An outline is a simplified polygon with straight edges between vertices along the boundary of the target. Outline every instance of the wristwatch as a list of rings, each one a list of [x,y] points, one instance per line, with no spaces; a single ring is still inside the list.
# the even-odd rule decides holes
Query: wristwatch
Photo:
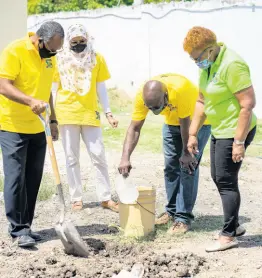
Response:
[[[235,140],[234,139],[234,143],[237,145],[244,145],[245,143],[245,141]]]
[[[52,124],[57,124],[58,126],[58,121],[56,120],[50,120],[49,123]]]
[[[107,114],[106,112],[106,117],[108,118],[109,117],[113,117],[112,112],[108,112]]]

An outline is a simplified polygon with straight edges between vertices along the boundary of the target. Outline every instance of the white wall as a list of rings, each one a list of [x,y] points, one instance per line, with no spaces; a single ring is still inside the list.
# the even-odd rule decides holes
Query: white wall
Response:
[[[262,1],[253,1],[257,6],[242,1],[239,5],[231,6],[225,2],[217,1],[182,3],[175,2],[159,5],[145,5],[137,7],[122,7],[114,9],[109,9],[90,11],[84,11],[77,13],[62,13],[28,17],[28,30],[36,30],[43,20],[54,19],[61,23],[66,30],[70,24],[77,23],[83,23],[91,34],[95,37],[96,49],[106,57],[112,76],[109,85],[125,89],[132,97],[140,83],[150,76],[166,72],[174,72],[183,74],[197,83],[198,70],[183,50],[182,46],[183,40],[187,32],[192,26],[197,25],[208,27],[216,33],[219,40],[224,42],[243,56],[250,66],[254,85],[256,90],[258,104],[256,110],[258,116],[262,118],[262,74],[260,69],[262,60],[261,52],[262,38]]]
[[[0,27],[1,25],[0,32],[0,53],[6,45],[10,42],[21,37],[25,36],[27,31],[27,0],[0,0]]]

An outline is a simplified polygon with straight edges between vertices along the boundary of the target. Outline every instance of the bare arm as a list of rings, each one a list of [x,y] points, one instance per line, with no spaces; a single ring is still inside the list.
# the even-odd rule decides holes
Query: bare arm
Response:
[[[182,139],[183,147],[183,151],[184,153],[188,153],[187,145],[189,136],[190,119],[190,117],[188,117],[181,119],[181,118],[179,119],[180,125],[180,130]]]
[[[138,142],[140,136],[140,132],[142,127],[144,123],[144,119],[143,121],[131,121],[131,123],[127,131],[126,137],[124,143],[122,155],[122,159],[129,160],[130,160],[130,157],[136,146]]]
[[[18,103],[30,106],[32,101],[32,97],[28,96],[19,90],[13,85],[13,81],[11,80],[0,78],[0,94],[1,94],[7,98]]]
[[[192,156],[198,153],[199,152],[198,147],[198,143],[197,136],[200,129],[203,125],[206,119],[206,115],[204,111],[204,98],[202,93],[200,91],[199,96],[195,106],[195,110],[194,114],[189,130],[189,138],[187,146],[189,152]]]
[[[128,176],[130,171],[132,167],[130,161],[130,159],[131,155],[135,148],[138,142],[140,134],[140,132],[145,120],[141,120],[143,121],[131,121],[131,123],[127,131],[126,137],[124,143],[121,161],[119,167],[118,166],[119,173],[126,177]]]
[[[49,105],[51,114],[50,116],[50,120],[56,120],[56,115],[54,107],[53,97],[52,92],[51,92],[49,100]]]
[[[195,106],[195,110],[193,118],[189,129],[189,135],[192,136],[197,136],[198,133],[200,129],[203,125],[206,119],[206,116],[204,110],[204,97],[202,93],[200,91],[199,96]]]
[[[254,90],[252,85],[251,87],[250,87],[239,92],[234,95],[237,99],[239,103],[241,109],[239,114],[238,123],[234,140],[245,141],[248,134],[252,117],[252,111],[256,104],[256,100]]]
[[[29,106],[31,108],[32,112],[38,115],[44,112],[45,111],[46,103],[43,101],[35,99],[25,94],[19,90],[13,85],[13,81],[11,80],[0,78],[0,94],[13,101],[21,104]]]

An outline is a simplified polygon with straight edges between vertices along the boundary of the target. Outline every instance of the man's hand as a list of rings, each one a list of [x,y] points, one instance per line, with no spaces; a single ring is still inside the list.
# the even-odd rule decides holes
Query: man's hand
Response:
[[[118,168],[120,174],[124,176],[122,177],[126,177],[124,178],[128,177],[130,172],[132,168],[131,164],[129,160],[122,159]]]
[[[108,115],[107,114],[107,119],[109,123],[112,127],[113,128],[117,128],[118,126],[118,120],[114,118],[112,114]]]
[[[245,155],[245,149],[244,145],[238,145],[234,143],[233,142],[232,155],[232,159],[234,163],[238,163],[242,161],[244,159]]]
[[[196,158],[191,154],[187,152],[185,152],[185,154],[184,152],[179,160],[182,168],[184,168],[188,170],[189,174],[192,174],[194,171],[197,165],[197,163],[198,163]]]
[[[50,123],[50,127],[52,139],[53,141],[57,141],[59,137],[59,133],[58,126],[56,123],[52,123],[51,125]]]
[[[189,135],[188,144],[187,142],[187,147],[188,151],[192,156],[199,153],[198,146],[198,141],[197,136]]]
[[[42,114],[45,110],[48,104],[45,102],[41,100],[39,100],[32,98],[31,102],[30,100],[30,105],[29,105],[33,113],[36,113],[34,114],[38,115]]]

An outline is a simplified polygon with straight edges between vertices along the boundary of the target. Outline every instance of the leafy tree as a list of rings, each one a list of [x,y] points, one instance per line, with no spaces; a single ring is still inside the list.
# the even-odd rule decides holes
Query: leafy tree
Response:
[[[28,0],[28,14],[34,14],[49,13],[65,11],[65,12],[70,11],[88,10],[106,7],[113,7],[119,5],[132,5],[134,0]],[[144,0],[144,4],[151,3],[156,3],[176,1],[181,1],[179,0]],[[191,0],[183,0],[186,1],[193,1]]]
[[[62,0],[28,0],[28,14],[35,14],[48,13],[65,11],[75,11],[93,9],[101,8],[106,7],[110,7],[117,6],[117,4],[130,5],[132,5],[133,1],[134,0],[66,0],[68,1]]]

